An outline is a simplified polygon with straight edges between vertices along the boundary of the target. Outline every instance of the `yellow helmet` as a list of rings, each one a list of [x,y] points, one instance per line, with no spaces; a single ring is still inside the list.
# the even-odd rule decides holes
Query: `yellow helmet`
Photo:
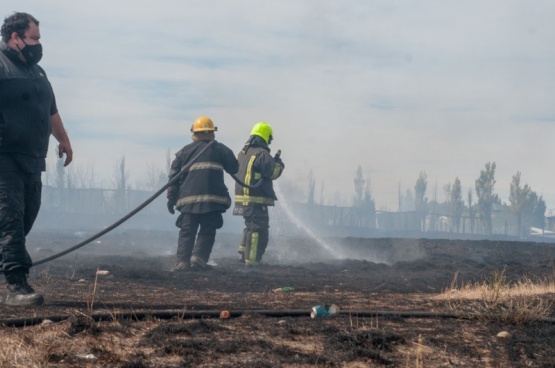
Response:
[[[214,124],[211,119],[205,116],[201,116],[196,119],[193,123],[191,128],[191,132],[200,132],[213,131],[217,131],[217,127],[214,126]]]
[[[251,136],[254,135],[259,136],[264,139],[267,144],[270,144],[272,139],[273,139],[272,134],[273,134],[271,126],[269,125],[265,122],[260,122],[256,124],[255,124],[251,131]]]

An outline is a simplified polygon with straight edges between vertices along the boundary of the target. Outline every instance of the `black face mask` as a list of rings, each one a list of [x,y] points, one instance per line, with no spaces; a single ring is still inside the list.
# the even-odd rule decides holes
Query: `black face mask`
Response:
[[[39,44],[29,45],[25,43],[25,41],[23,41],[26,46],[22,49],[20,49],[20,51],[23,56],[26,60],[28,65],[34,65],[38,63],[41,59],[43,55],[43,51],[42,46],[39,42]]]

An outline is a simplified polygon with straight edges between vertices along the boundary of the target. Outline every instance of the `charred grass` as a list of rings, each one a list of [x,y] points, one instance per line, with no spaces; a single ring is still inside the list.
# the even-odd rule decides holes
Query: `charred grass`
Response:
[[[19,328],[0,326],[0,367],[337,367],[555,367],[555,324],[543,321],[553,317],[553,261],[532,254],[517,244],[482,243],[427,241],[429,257],[390,265],[344,260],[333,263],[318,262],[293,266],[271,266],[254,273],[237,272],[233,262],[220,262],[221,270],[177,277],[164,269],[165,259],[122,257],[80,257],[78,261],[56,262],[35,270],[30,282],[47,293],[47,304],[40,308],[19,309],[0,306],[2,318],[67,315],[71,318]],[[270,317],[263,314],[247,313],[228,319],[201,317],[185,319],[186,312],[206,309],[239,311],[268,310],[306,310],[307,316],[287,317]],[[407,318],[394,315],[369,317],[357,314],[356,310],[377,311],[416,311],[454,314],[457,318]],[[342,313],[328,318],[310,319],[308,312],[313,305],[334,303],[341,307]],[[132,318],[134,311],[173,309],[181,311],[173,319]],[[295,287],[291,293],[276,293],[272,290],[284,286]],[[92,318],[94,312],[112,316],[99,321]],[[110,271],[107,276],[98,277],[98,269]],[[498,337],[499,332],[508,332],[504,338]]]

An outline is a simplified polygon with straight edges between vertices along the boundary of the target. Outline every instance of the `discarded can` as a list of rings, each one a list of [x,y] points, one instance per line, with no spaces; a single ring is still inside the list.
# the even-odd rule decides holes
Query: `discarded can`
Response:
[[[337,305],[333,304],[332,305],[316,306],[312,308],[311,315],[310,313],[311,318],[327,317],[333,315],[334,315],[339,311],[339,307]]]

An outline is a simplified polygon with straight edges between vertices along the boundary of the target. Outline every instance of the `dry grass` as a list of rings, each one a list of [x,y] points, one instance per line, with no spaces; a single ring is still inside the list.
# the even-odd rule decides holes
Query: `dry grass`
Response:
[[[450,287],[441,294],[437,299],[448,299],[448,309],[465,318],[515,324],[524,324],[540,320],[551,315],[553,311],[553,300],[547,297],[555,292],[555,284],[554,277],[535,280],[525,277],[513,283],[506,281],[505,268],[499,271],[495,271],[479,283],[469,283],[457,288],[457,280],[458,274],[456,273]]]
[[[424,368],[424,354],[430,354],[434,351],[425,345],[423,341],[422,335],[418,335],[418,340],[412,343],[414,346],[414,357],[413,359],[411,352],[406,355],[405,367],[408,368],[410,367],[415,368]]]
[[[105,366],[105,362],[112,366],[129,364],[133,359],[134,354],[131,346],[136,345],[138,338],[134,332],[141,333],[140,328],[132,329],[124,328],[116,322],[108,322],[101,325],[81,315],[59,323],[53,323],[14,329],[3,328],[0,337],[0,368],[20,368],[64,366]],[[152,323],[145,323],[144,326],[150,326]]]
[[[9,368],[22,367],[42,367],[51,366],[51,363],[61,359],[65,356],[73,354],[78,355],[77,351],[83,351],[84,347],[75,345],[79,343],[70,337],[60,326],[44,327],[38,326],[27,329],[18,329],[4,330],[0,338],[0,366]]]

